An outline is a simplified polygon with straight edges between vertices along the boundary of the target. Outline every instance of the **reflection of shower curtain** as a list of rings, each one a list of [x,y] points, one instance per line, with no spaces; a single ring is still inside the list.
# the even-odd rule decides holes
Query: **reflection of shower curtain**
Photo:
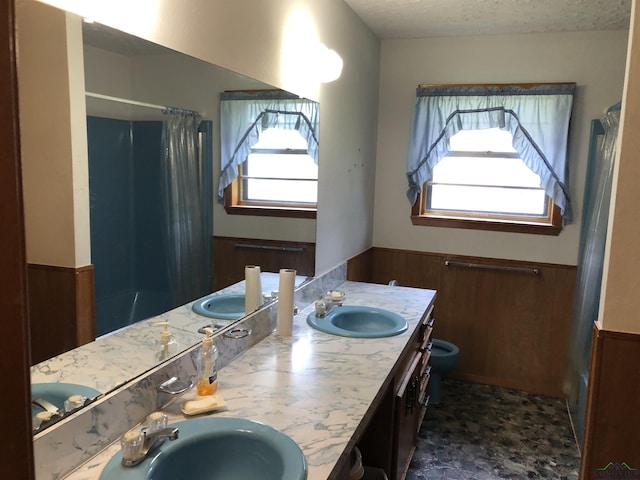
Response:
[[[209,292],[209,256],[210,240],[208,236],[206,197],[206,170],[199,153],[198,121],[194,113],[168,108],[165,112],[167,117],[163,124],[163,147],[162,170],[163,195],[166,213],[165,235],[168,249],[168,265],[169,277],[174,303],[178,305],[187,303]]]
[[[592,121],[592,127],[589,163],[587,177],[576,288],[573,311],[571,343],[569,353],[569,362],[564,391],[568,394],[572,417],[578,441],[582,443],[586,397],[586,390],[593,325],[598,316],[609,209],[613,169],[620,112],[619,108],[612,107],[602,119]],[[598,137],[603,136],[602,140],[598,143]]]

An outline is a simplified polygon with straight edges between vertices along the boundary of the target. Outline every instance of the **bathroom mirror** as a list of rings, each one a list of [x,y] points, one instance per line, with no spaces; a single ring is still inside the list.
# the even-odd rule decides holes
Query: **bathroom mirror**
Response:
[[[261,90],[274,88],[261,82],[97,24],[85,24],[80,18],[33,0],[22,0],[18,5],[19,36],[44,26],[40,38],[20,39],[18,69],[21,83],[31,73],[22,69],[29,46],[47,51],[65,38],[69,43],[60,47],[69,57],[82,58],[84,66],[79,78],[69,58],[67,85],[56,84],[53,75],[45,77],[49,84],[42,97],[32,99],[40,114],[54,119],[54,125],[36,137],[23,137],[23,178],[28,183],[39,162],[52,162],[50,152],[57,145],[47,146],[47,141],[58,142],[60,138],[48,138],[58,130],[55,108],[46,112],[46,106],[54,106],[57,99],[69,100],[73,110],[74,92],[83,83],[85,91],[146,104],[168,106],[198,111],[201,120],[209,122],[211,128],[213,192],[217,187],[220,168],[219,129],[219,93],[228,90]],[[85,345],[36,363],[32,368],[32,382],[37,383],[77,383],[105,393],[144,373],[166,359],[158,354],[158,344],[163,328],[157,322],[169,318],[170,328],[182,351],[194,345],[201,337],[196,327],[211,320],[193,314],[189,304],[176,307],[168,302],[163,309],[141,317],[156,315],[160,317],[114,326],[114,330]],[[151,226],[155,213],[143,213],[136,222],[143,231],[126,231],[127,222],[114,216],[114,208],[130,189],[142,191],[142,202],[154,203],[154,194],[135,180],[111,177],[115,183],[107,184],[106,176],[116,177],[116,165],[108,165],[101,170],[85,165],[78,168],[88,176],[88,197],[93,202],[92,182],[106,182],[102,189],[116,192],[102,211],[107,220],[106,226],[87,225],[91,215],[81,211],[66,199],[55,205],[56,214],[68,209],[67,215],[74,223],[75,258],[84,256],[93,262],[93,245],[88,245],[92,229],[118,247],[105,257],[108,267],[131,258],[127,248],[147,256],[158,244],[158,227]],[[133,132],[133,122],[140,122],[140,136],[157,135],[163,112],[156,108],[93,97],[82,94],[86,115],[78,130],[70,129],[72,139],[60,140],[90,150],[104,151]],[[211,252],[215,272],[217,252],[211,239],[225,239],[236,245],[251,239],[260,248],[279,241],[313,246],[315,239],[315,220],[309,219],[254,217],[242,215],[228,215],[220,204],[212,198],[212,218],[206,250]],[[47,255],[55,257],[56,247],[67,243],[55,237],[55,224],[34,233],[33,222],[37,220],[42,189],[57,186],[50,176],[36,187],[25,185],[25,216],[29,275],[48,266]],[[153,291],[143,299],[142,287],[113,301],[111,317],[120,316],[122,308],[145,310],[144,302],[156,306],[162,302]],[[110,134],[87,148],[73,132],[85,132],[93,121],[105,123]],[[82,31],[83,45],[72,44],[74,34],[58,36],[52,33],[53,26],[59,22]],[[29,278],[30,295],[38,286],[51,295],[59,295],[55,281],[34,282]],[[36,16],[44,24],[32,29],[24,28],[25,10],[38,9]],[[112,235],[117,231],[128,238],[148,234],[146,242],[133,248]],[[277,282],[277,267],[266,273],[264,290],[269,292]],[[217,294],[243,294],[243,282],[234,282]],[[75,293],[76,308],[93,308],[82,294]],[[160,275],[150,267],[152,261],[146,263],[150,274],[149,284],[159,283]],[[147,168],[139,178],[147,180],[157,174]],[[30,332],[46,337],[48,333],[33,325]],[[25,98],[20,98],[21,114],[29,115],[29,108],[24,108]],[[77,162],[82,155],[67,155],[67,162]],[[36,151],[36,162],[24,158]],[[113,300],[115,295],[104,295],[100,300]],[[96,289],[99,275],[97,263],[95,269]],[[75,279],[82,275],[83,270],[76,268]],[[228,261],[230,254],[226,251],[220,254]],[[36,314],[42,310],[38,307],[29,309]],[[205,140],[201,138],[200,143],[203,152]],[[95,306],[100,295],[95,291]],[[304,281],[304,274],[296,282]],[[63,116],[70,112],[60,110]]]

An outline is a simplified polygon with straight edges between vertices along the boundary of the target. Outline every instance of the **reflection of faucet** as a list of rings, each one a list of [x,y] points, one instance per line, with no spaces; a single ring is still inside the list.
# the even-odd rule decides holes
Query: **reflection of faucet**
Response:
[[[316,317],[325,317],[330,311],[334,306],[341,306],[343,303],[345,297],[345,293],[337,290],[333,290],[328,292],[320,299],[315,302]]]
[[[132,467],[137,465],[163,444],[166,439],[173,440],[178,439],[179,431],[177,428],[166,428],[150,433],[143,433],[132,431],[127,432],[123,437],[122,461],[122,465],[126,467]]]

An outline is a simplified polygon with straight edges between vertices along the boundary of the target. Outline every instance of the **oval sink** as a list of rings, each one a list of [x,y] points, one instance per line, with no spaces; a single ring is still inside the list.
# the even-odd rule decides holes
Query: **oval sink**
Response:
[[[174,423],[168,427],[179,428],[179,437],[175,440],[165,442],[159,449],[137,466],[128,468],[121,465],[121,453],[119,452],[108,462],[100,476],[100,480],[164,480],[181,478],[189,479],[280,480],[305,480],[307,475],[306,460],[299,446],[287,435],[269,426],[250,420],[235,418],[201,418]]]
[[[378,338],[399,335],[408,329],[408,322],[401,316],[389,311],[373,307],[353,306],[334,306],[325,317],[317,317],[314,312],[308,315],[307,322],[313,328],[330,334],[349,337],[366,338]]]
[[[41,399],[45,400],[64,412],[64,403],[71,395],[80,395],[89,399],[93,399],[100,395],[100,392],[92,388],[77,384],[65,383],[33,383],[31,386],[31,394],[32,402]],[[32,415],[35,415],[45,409],[33,403],[32,404]]]
[[[236,295],[226,294],[212,294],[196,301],[192,306],[192,310],[196,313],[211,318],[215,318],[227,320],[236,320],[245,316],[245,296],[240,294]]]

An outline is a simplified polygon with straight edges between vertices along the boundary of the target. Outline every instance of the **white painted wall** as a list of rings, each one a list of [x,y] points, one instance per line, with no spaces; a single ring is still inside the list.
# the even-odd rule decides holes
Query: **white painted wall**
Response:
[[[592,32],[418,39],[412,40],[384,40],[381,47],[380,84],[374,235],[374,246],[433,252],[573,265],[577,260],[590,126],[591,119],[599,117],[605,108],[621,100],[624,76],[628,32],[624,31]],[[573,206],[574,223],[564,229],[559,237],[418,226],[412,226],[410,219],[410,206],[406,196],[406,159],[412,110],[417,84],[526,83],[532,82],[577,82],[571,127],[569,150],[571,170],[570,193]]]
[[[85,131],[84,76],[81,50],[77,48],[81,39],[80,25],[76,17],[34,2],[20,1],[17,5],[16,19],[18,36],[18,68],[23,189],[27,259],[29,263],[68,267],[84,266],[90,263],[88,182],[86,158],[86,135],[78,134]]]
[[[316,273],[322,273],[372,245],[373,221],[373,192],[375,169],[375,147],[379,58],[379,41],[342,0],[305,0],[293,1],[271,0],[192,0],[177,2],[173,0],[151,0],[144,2],[117,0],[98,0],[91,2],[76,0],[46,0],[48,4],[63,8],[170,48],[320,102],[321,106],[320,141],[320,178]],[[321,84],[314,72],[319,57],[313,47],[320,41],[339,54],[345,63],[342,75],[336,82]]]
[[[640,295],[640,270],[638,266],[640,262],[640,224],[637,220],[640,202],[640,165],[637,154],[640,150],[640,91],[637,87],[640,77],[640,22],[638,4],[633,2],[625,83],[616,161],[614,165],[612,194],[601,298],[600,313],[598,321],[601,328],[606,330],[640,334]]]

